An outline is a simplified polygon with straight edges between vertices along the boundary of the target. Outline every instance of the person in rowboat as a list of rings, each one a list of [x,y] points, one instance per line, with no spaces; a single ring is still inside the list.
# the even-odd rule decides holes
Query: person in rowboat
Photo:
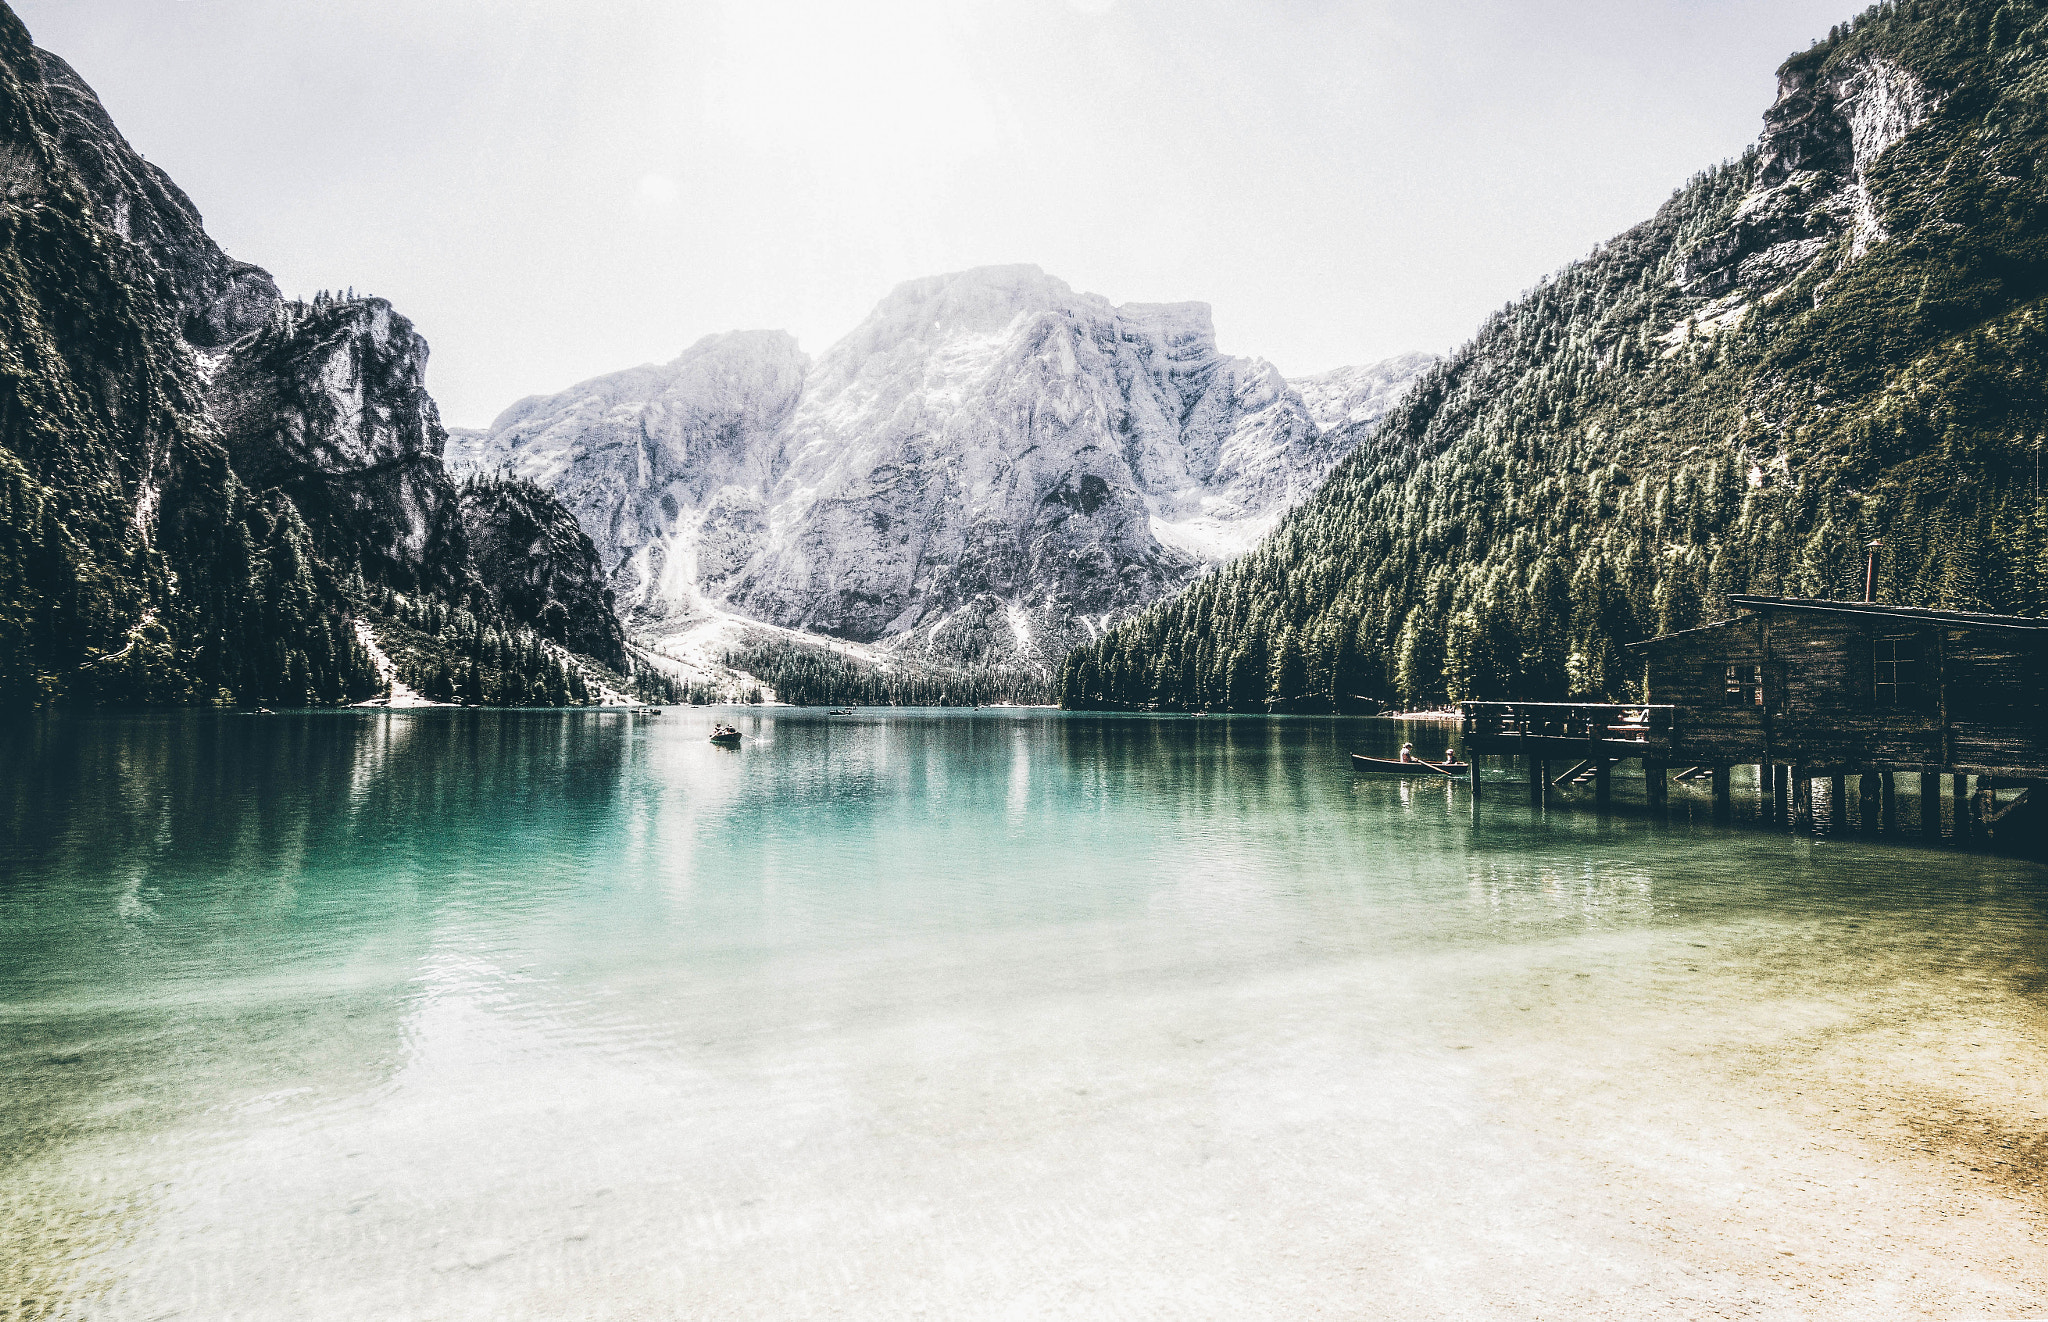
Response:
[[[1457,761],[1454,748],[1447,747],[1443,760],[1445,765],[1455,765]]]
[[[1415,761],[1412,742],[1404,742],[1399,755],[1399,760],[1404,763],[1410,763]]]

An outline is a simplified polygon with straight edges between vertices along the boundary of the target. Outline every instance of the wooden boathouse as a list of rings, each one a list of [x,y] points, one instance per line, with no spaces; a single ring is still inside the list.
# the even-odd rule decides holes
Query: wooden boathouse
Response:
[[[1846,826],[1849,779],[1857,778],[1858,826],[1898,830],[1897,778],[1917,774],[1922,832],[1939,835],[1941,782],[1950,784],[1955,835],[1998,836],[2038,813],[2048,775],[2048,619],[1896,607],[1873,603],[1734,595],[1735,618],[1632,644],[1645,664],[1647,701],[1639,704],[1462,703],[1463,740],[1470,753],[1527,756],[1533,796],[1566,781],[1592,780],[1596,805],[1608,805],[1611,769],[1619,760],[1640,759],[1650,806],[1666,803],[1669,777],[1710,779],[1716,815],[1729,813],[1732,767],[1752,764],[1770,818],[1812,825],[1816,781],[1825,780],[1835,826]],[[1574,764],[1552,781],[1550,764],[1563,758]]]

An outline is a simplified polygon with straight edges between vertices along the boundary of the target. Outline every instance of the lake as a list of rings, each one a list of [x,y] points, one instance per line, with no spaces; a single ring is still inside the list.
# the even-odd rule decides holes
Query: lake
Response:
[[[1674,788],[1670,815],[1531,806],[1503,760],[1476,817],[1464,786],[1352,774],[1345,751],[1441,750],[1448,727],[1320,718],[1109,717],[1026,710],[822,712],[771,708],[625,713],[449,711],[38,718],[0,740],[0,1315],[30,1318],[1301,1317],[2010,1316],[2048,1309],[2048,873],[2038,865],[1946,848],[1710,822],[1704,788]],[[737,752],[705,741],[721,714],[747,732]]]

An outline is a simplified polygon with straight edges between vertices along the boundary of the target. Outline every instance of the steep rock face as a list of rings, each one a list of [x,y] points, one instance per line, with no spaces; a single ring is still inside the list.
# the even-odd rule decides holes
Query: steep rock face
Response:
[[[485,593],[467,543],[459,501],[441,466],[442,428],[423,383],[426,345],[381,299],[284,304],[267,273],[220,252],[187,196],[122,138],[94,94],[61,59],[35,48],[13,12],[0,3],[0,513],[0,703],[267,700],[330,702],[366,696],[379,679],[347,616],[386,586],[427,594],[405,603],[422,624],[458,623],[457,645],[475,652],[493,638],[493,683],[509,702],[553,698],[565,688],[537,644],[520,652],[502,641],[524,617]],[[538,613],[555,604],[569,635],[604,639],[608,600],[574,547],[554,535],[529,541],[522,575],[546,590],[512,595]],[[525,512],[539,524],[559,525],[570,517],[542,495]],[[553,571],[530,560],[557,547],[573,561]]]
[[[1765,115],[1751,187],[1729,223],[1688,251],[1679,281],[1698,294],[1754,301],[1796,278],[1838,238],[1848,236],[1854,258],[1885,237],[1883,223],[1872,204],[1866,174],[1882,154],[1925,119],[1939,102],[1918,77],[1894,60],[1881,55],[1864,55],[1825,66],[1799,58],[1781,69],[1777,99]]]
[[[170,309],[183,339],[199,348],[216,348],[258,327],[282,299],[271,276],[260,268],[228,257],[206,233],[200,215],[185,193],[159,169],[141,158],[114,125],[94,92],[61,57],[39,49],[36,54],[58,127],[63,152],[91,194],[98,221],[153,259],[162,300]]]
[[[110,139],[100,157],[73,163],[81,148],[76,89],[46,84],[44,65],[12,10],[0,5],[0,512],[0,704],[211,701],[227,695],[330,701],[363,694],[375,680],[366,658],[332,610],[337,584],[312,558],[307,531],[288,502],[253,497],[232,473],[199,401],[197,373],[177,330],[185,308],[156,252],[110,227],[89,183],[93,166],[118,158],[126,145]]]
[[[408,591],[429,588],[461,592],[474,584],[456,492],[442,466],[445,434],[424,383],[427,347],[412,325],[383,299],[323,300],[278,306],[261,326],[212,359],[205,395],[237,473],[258,488],[279,488],[294,501],[314,529],[323,555],[336,566],[361,568],[366,578]]]
[[[954,660],[1044,662],[1250,543],[1340,459],[1348,442],[1320,426],[1300,392],[1267,363],[1221,354],[1204,304],[1112,305],[1028,266],[980,269],[905,283],[813,365],[779,332],[710,337],[669,365],[626,371],[515,405],[483,436],[451,444],[451,462],[514,471],[558,491],[589,528],[636,630],[656,635],[713,608],[864,641],[892,641]],[[1427,360],[1419,357],[1319,383],[1323,408],[1372,418]]]
[[[461,485],[459,514],[476,569],[488,591],[515,617],[528,621],[545,637],[618,669],[626,665],[625,638],[604,585],[605,573],[594,545],[562,503],[533,483],[477,476]]]

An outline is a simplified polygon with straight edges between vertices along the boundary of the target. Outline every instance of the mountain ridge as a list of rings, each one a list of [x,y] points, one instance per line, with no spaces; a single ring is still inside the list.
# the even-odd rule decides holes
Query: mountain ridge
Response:
[[[896,285],[854,329],[813,361],[783,332],[732,332],[702,339],[669,364],[646,364],[513,404],[484,432],[451,433],[451,464],[512,472],[555,489],[591,531],[634,633],[655,642],[719,611],[952,663],[1036,666],[1043,674],[1068,646],[1177,588],[1261,532],[1340,458],[1295,388],[1266,362],[1221,354],[1206,303],[1114,304],[1022,263],[919,278]],[[1427,359],[1413,355],[1319,380],[1326,408],[1375,415]]]

